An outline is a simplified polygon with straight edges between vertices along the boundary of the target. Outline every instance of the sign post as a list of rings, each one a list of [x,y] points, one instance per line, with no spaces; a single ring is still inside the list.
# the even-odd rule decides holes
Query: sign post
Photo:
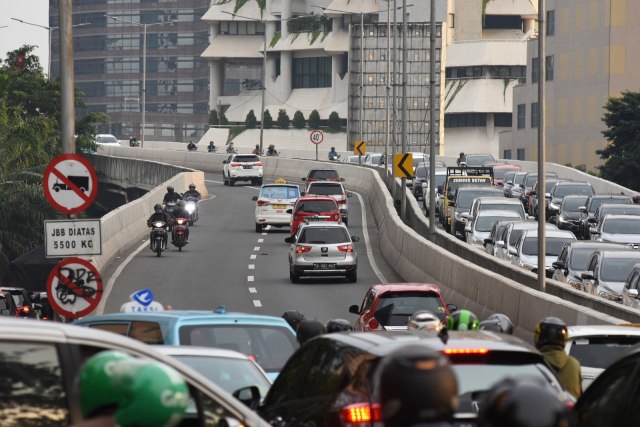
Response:
[[[90,219],[88,220],[49,220],[45,221],[45,256],[48,258],[63,258],[68,256],[97,255],[101,255],[101,224],[99,219]]]
[[[102,297],[103,291],[102,279],[96,268],[88,261],[78,258],[67,258],[55,266],[49,275],[47,282],[47,292],[49,300],[54,310],[62,317],[73,319],[84,316],[92,312],[98,305]]]
[[[324,136],[323,132],[320,130],[313,130],[310,134],[310,141],[314,144],[315,144],[316,157],[316,161],[318,161],[318,145],[323,142]]]
[[[94,200],[97,194],[98,184],[97,175],[94,168],[88,160],[76,154],[62,154],[51,161],[45,170],[43,180],[43,188],[46,198],[56,210],[65,214],[75,214],[86,210]]]

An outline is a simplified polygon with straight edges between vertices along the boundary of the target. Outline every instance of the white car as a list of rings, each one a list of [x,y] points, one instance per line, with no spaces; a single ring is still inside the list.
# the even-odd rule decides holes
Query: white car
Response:
[[[484,252],[485,248],[485,241],[489,236],[494,225],[497,221],[504,220],[519,220],[521,219],[520,215],[516,212],[508,210],[480,210],[465,228],[465,232],[466,242],[478,249]]]
[[[118,140],[114,135],[108,134],[97,134],[95,137],[94,141],[97,145],[112,146],[119,146],[120,144]]]
[[[538,272],[538,231],[537,230],[528,230],[524,232],[516,244],[515,248],[508,251],[512,257],[512,264],[533,272]],[[571,241],[577,241],[576,237],[572,232],[565,230],[545,230],[545,247],[546,251],[545,256],[545,269],[547,277],[551,277],[554,270],[552,264],[558,257],[565,243]]]
[[[296,201],[300,196],[299,186],[290,184],[266,184],[261,187],[259,196],[255,196],[251,199],[256,201],[255,214],[255,228],[256,232],[261,232],[266,225],[269,225],[278,227],[289,226],[291,222],[291,214],[286,212],[288,209],[292,209]]]
[[[523,220],[509,224],[504,234],[504,239],[500,239],[495,242],[496,250],[496,256],[501,259],[511,263],[512,257],[509,252],[513,249],[521,236],[526,230],[538,230],[538,221]],[[557,226],[546,222],[545,227],[546,230],[558,230]]]
[[[606,215],[598,225],[590,230],[591,240],[603,242],[630,244],[640,245],[640,216],[630,215]]]
[[[340,182],[328,181],[313,181],[308,184],[306,191],[301,194],[304,196],[309,196],[313,195],[322,196],[329,196],[335,199],[340,210],[342,221],[346,225],[348,225],[348,209],[347,198],[351,197],[351,193],[347,193]]]
[[[580,362],[581,367],[582,389],[586,389],[595,379],[601,373],[624,354],[630,348],[640,343],[640,328],[631,326],[603,325],[586,325],[582,326],[568,326],[568,339],[565,345],[565,352],[574,357]]]
[[[251,154],[230,154],[228,159],[223,161],[223,177],[224,185],[233,185],[238,181],[249,181],[254,185],[262,185],[263,175],[263,170],[262,163],[257,155]]]
[[[365,163],[365,159],[364,157],[360,158],[360,156],[344,156],[343,161],[343,163],[357,165],[361,163],[363,166]]]

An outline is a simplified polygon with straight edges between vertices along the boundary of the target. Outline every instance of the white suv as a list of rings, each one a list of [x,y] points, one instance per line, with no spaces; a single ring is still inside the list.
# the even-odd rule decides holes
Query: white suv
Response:
[[[251,154],[231,154],[228,159],[223,161],[223,177],[224,185],[234,185],[236,181],[251,181],[251,184],[256,185],[262,185],[263,173],[262,163],[257,155]]]

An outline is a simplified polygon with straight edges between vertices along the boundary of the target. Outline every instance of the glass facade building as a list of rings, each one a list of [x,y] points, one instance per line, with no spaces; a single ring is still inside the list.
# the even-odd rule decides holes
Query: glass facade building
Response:
[[[152,1],[148,0],[73,0],[73,24],[86,24],[73,29],[75,87],[84,93],[86,110],[107,113],[112,121],[107,125],[98,125],[97,132],[114,134],[118,139],[128,139],[131,135],[140,138],[142,119],[144,24],[147,24],[146,47],[146,113],[145,139],[153,141],[186,141],[199,138],[208,130],[209,66],[200,56],[209,44],[208,25],[200,20],[209,7],[209,0]],[[52,37],[51,73],[53,79],[59,78],[60,54],[58,31]],[[58,0],[50,0],[49,21],[51,27],[59,27]]]

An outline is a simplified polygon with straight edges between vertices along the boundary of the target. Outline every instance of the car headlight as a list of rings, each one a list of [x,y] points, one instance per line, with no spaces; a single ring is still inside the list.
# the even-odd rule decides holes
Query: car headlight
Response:
[[[619,295],[612,293],[604,291],[600,291],[597,295],[608,300],[613,301],[619,301],[621,297]]]
[[[189,214],[191,214],[195,211],[196,207],[195,203],[190,202],[185,205],[185,208]]]

